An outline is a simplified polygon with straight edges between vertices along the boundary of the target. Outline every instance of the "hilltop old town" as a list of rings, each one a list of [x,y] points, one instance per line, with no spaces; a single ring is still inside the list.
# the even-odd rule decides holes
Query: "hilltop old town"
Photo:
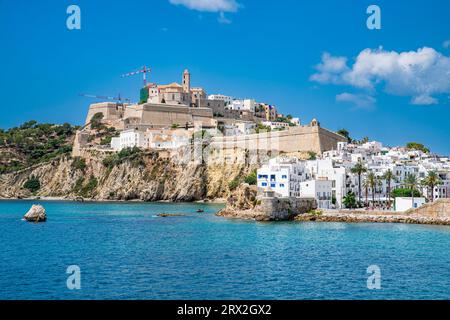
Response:
[[[98,150],[108,152],[117,152],[129,148],[138,148],[146,150],[163,150],[175,155],[188,146],[201,146],[201,161],[223,161],[227,163],[250,161],[259,164],[254,181],[258,188],[258,195],[268,191],[278,198],[314,198],[319,209],[337,209],[363,207],[381,210],[405,211],[442,198],[450,198],[450,159],[433,154],[422,145],[414,143],[404,147],[388,147],[379,142],[366,138],[361,141],[352,140],[344,129],[336,133],[321,127],[317,119],[304,123],[297,117],[281,114],[274,105],[257,101],[251,98],[240,99],[218,93],[208,95],[202,87],[191,87],[191,74],[187,69],[182,73],[181,84],[175,82],[165,85],[146,82],[144,67],[144,85],[141,91],[139,104],[121,101],[94,103],[90,106],[85,125],[77,132],[73,150],[73,156],[79,156],[88,150]],[[91,131],[100,124],[112,129],[115,133],[107,142],[100,143],[92,138]],[[199,160],[194,151],[189,160]],[[208,151],[206,157],[204,151],[206,146]]]

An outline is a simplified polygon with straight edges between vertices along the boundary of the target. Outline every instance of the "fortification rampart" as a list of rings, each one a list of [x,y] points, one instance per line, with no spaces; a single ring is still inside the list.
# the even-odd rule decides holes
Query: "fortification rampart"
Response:
[[[256,134],[226,137],[213,137],[211,143],[211,147],[224,150],[236,149],[257,150],[269,150],[273,152],[283,152],[287,153],[312,151],[318,153],[338,148],[336,143],[346,141],[345,138],[337,134],[317,126],[300,126],[298,127],[293,127],[288,130],[283,131],[267,132]]]

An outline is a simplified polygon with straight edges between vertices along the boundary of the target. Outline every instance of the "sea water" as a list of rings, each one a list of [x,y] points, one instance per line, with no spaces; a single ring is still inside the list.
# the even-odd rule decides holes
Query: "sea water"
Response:
[[[450,298],[450,227],[396,224],[289,222],[274,223],[231,220],[215,216],[221,205],[205,204],[155,203],[95,203],[30,201],[0,201],[0,299],[446,299]],[[21,220],[33,203],[41,203],[47,210],[48,222],[36,224]],[[71,289],[67,284],[69,266],[78,266],[80,289]],[[366,272],[370,266],[378,266],[380,289],[369,289],[368,280],[373,274]],[[174,217],[157,217],[159,213],[182,214]]]

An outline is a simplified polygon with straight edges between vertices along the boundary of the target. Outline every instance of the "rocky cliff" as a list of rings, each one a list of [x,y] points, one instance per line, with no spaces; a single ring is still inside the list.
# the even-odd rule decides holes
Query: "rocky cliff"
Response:
[[[242,164],[231,164],[207,165],[192,161],[178,161],[172,155],[165,152],[140,152],[120,159],[116,155],[92,150],[85,152],[81,158],[74,158],[67,156],[62,156],[51,161],[12,173],[0,175],[0,198],[55,197],[72,199],[79,198],[98,200],[131,200],[154,201],[164,200],[171,201],[194,201],[204,199],[227,198],[230,193],[229,182],[236,179],[241,181],[253,170],[254,166]],[[34,189],[25,187],[31,178],[37,181],[38,187]]]

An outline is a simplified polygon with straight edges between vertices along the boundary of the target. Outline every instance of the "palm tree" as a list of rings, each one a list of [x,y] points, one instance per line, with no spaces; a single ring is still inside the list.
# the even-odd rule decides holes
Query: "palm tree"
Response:
[[[369,206],[368,201],[368,190],[370,186],[367,177],[363,182],[363,186],[365,189],[365,206],[367,207]]]
[[[419,181],[416,175],[412,174],[408,174],[404,182],[405,187],[410,189],[411,190],[412,200],[412,206],[414,209],[414,193],[417,189],[418,184],[419,186]]]
[[[357,164],[351,169],[351,172],[358,175],[358,193],[359,202],[361,202],[361,175],[367,171],[367,169],[364,165],[360,159]]]
[[[394,181],[395,181],[395,177],[392,171],[389,169],[384,173],[383,178],[386,182],[387,186],[386,191],[387,191],[388,203],[388,207],[390,210],[391,206],[391,182]]]
[[[374,173],[372,171],[368,173],[367,180],[369,185],[372,190],[372,208],[374,208],[375,204],[375,194],[377,186],[377,179]]]
[[[431,202],[435,201],[434,200],[434,187],[441,184],[442,182],[439,177],[435,171],[430,171],[427,176],[422,182],[424,186],[426,186],[428,190],[431,189]]]
[[[382,177],[377,176],[376,178],[377,188],[378,188],[377,191],[379,191],[378,194],[378,198],[379,204],[381,204],[381,200],[383,187]]]

